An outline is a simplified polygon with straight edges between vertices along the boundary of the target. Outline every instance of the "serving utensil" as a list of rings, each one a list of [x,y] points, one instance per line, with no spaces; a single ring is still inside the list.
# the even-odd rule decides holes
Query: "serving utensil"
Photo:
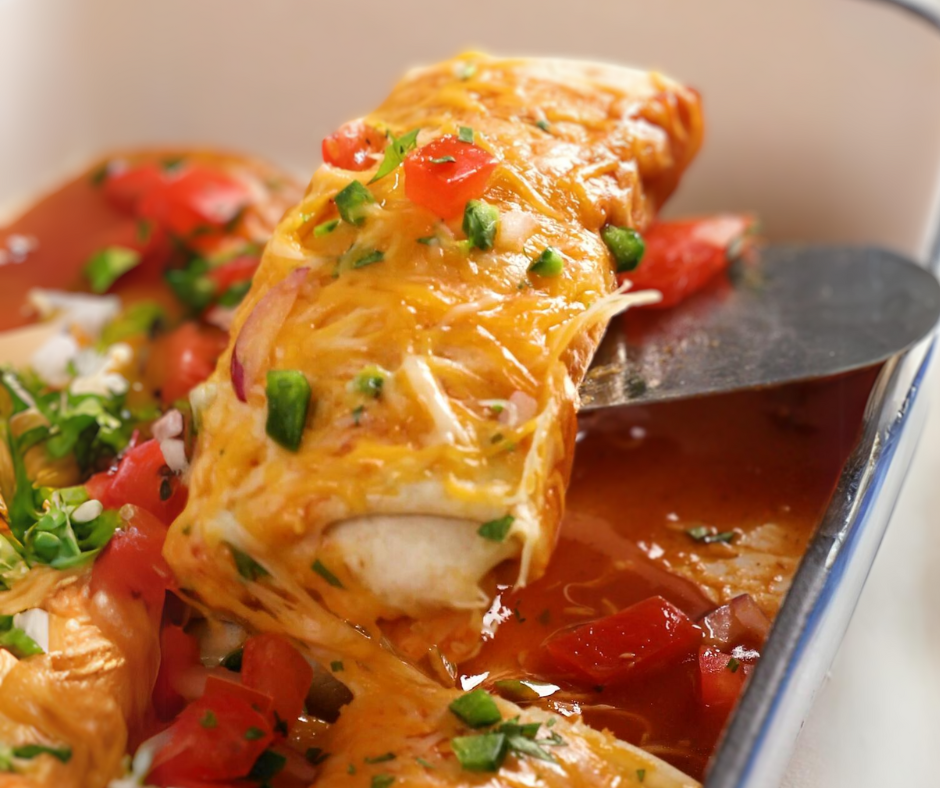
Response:
[[[831,376],[879,363],[906,349],[931,332],[940,317],[940,284],[930,272],[894,253],[875,248],[795,245],[773,245],[763,248],[755,259],[733,265],[727,278],[719,277],[707,288],[671,310],[632,310],[612,321],[580,390],[583,411],[764,387]]]

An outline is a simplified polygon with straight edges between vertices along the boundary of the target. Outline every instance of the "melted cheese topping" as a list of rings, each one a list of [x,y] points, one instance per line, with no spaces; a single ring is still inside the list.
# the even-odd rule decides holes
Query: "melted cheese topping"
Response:
[[[572,457],[577,388],[608,319],[631,304],[655,300],[658,294],[617,292],[611,260],[598,232],[606,222],[645,229],[699,147],[702,125],[697,94],[659,75],[619,68],[553,61],[499,60],[473,55],[477,71],[468,79],[460,77],[467,58],[410,73],[366,123],[397,136],[419,127],[418,145],[471,125],[480,144],[499,161],[483,198],[510,219],[490,252],[461,248],[459,221],[443,222],[405,197],[402,168],[368,186],[375,198],[360,228],[341,222],[332,234],[314,235],[313,227],[338,215],[332,198],[355,178],[366,185],[375,172],[352,173],[325,164],[315,173],[303,199],[281,222],[233,324],[239,362],[247,371],[246,402],[237,397],[230,376],[233,347],[222,357],[198,416],[201,428],[186,510],[171,529],[165,554],[185,587],[206,603],[244,614],[265,584],[325,630],[336,631],[321,607],[371,630],[376,620],[414,612],[417,606],[466,607],[469,596],[464,582],[428,593],[441,567],[462,565],[468,582],[479,583],[495,561],[493,552],[462,549],[462,539],[423,540],[437,553],[424,560],[383,567],[374,545],[398,545],[397,555],[414,547],[415,531],[408,517],[479,523],[511,515],[508,549],[495,556],[520,558],[519,584],[541,574],[555,543]],[[314,405],[298,452],[285,451],[265,434],[264,373],[270,369],[299,369],[311,384]],[[560,276],[529,281],[527,267],[547,245],[560,249],[567,262]],[[231,552],[233,546],[257,560],[270,575],[256,583],[238,577]],[[388,371],[379,399],[355,391],[355,375],[376,368]],[[371,545],[352,549],[337,525],[368,522]],[[358,270],[345,265],[351,253],[381,249],[385,260]],[[492,401],[534,403],[520,419],[502,420]],[[334,575],[333,582],[311,568],[317,560]],[[433,246],[416,242],[427,235],[439,239]]]

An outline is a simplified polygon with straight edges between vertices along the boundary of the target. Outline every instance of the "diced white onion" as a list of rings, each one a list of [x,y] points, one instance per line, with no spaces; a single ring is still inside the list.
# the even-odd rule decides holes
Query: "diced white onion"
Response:
[[[529,213],[521,211],[508,211],[500,215],[497,242],[502,249],[518,252],[523,252],[526,241],[539,229],[538,221]]]
[[[162,442],[172,438],[175,438],[182,434],[184,426],[182,414],[176,409],[172,409],[166,413],[151,426],[153,436],[158,442]]]
[[[227,332],[230,331],[236,310],[230,307],[214,306],[204,315],[205,321]]]
[[[102,514],[104,507],[100,501],[92,499],[83,503],[74,510],[71,515],[71,521],[78,523],[83,523],[90,522]]]
[[[98,337],[106,324],[117,316],[121,308],[121,300],[115,295],[97,295],[38,288],[30,289],[27,297],[30,304],[38,313],[41,318],[47,319],[55,315],[62,315],[67,326],[78,328],[90,337]]]
[[[185,443],[181,440],[176,438],[172,438],[158,442],[165,461],[168,467],[175,473],[183,473],[189,466],[185,451]]]
[[[45,610],[34,608],[14,615],[13,620],[13,625],[24,631],[27,636],[37,643],[44,652],[49,652],[49,615]]]
[[[70,365],[79,353],[79,346],[74,337],[66,333],[61,333],[52,337],[41,346],[33,355],[30,360],[30,365],[43,381],[54,387],[58,388],[66,386],[71,379]]]
[[[130,383],[117,371],[130,363],[133,358],[133,349],[125,343],[115,343],[103,355],[92,349],[83,350],[74,358],[74,365],[77,375],[68,389],[74,394],[93,394],[101,396],[126,393]]]

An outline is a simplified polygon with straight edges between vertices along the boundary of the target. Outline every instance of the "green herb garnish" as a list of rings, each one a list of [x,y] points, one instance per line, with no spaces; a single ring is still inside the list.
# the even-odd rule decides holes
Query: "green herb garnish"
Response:
[[[367,764],[376,764],[391,761],[396,759],[396,754],[393,752],[387,752],[378,756],[364,758],[364,762]]]
[[[312,565],[312,570],[322,577],[329,585],[336,588],[343,589],[344,587],[341,581],[322,563],[320,559],[316,559]]]
[[[335,660],[330,662],[331,670],[334,672],[344,671],[344,666],[343,661]]]
[[[226,544],[231,553],[238,572],[241,577],[250,581],[257,581],[258,579],[271,575],[265,568],[246,553],[236,548],[230,544]]]
[[[500,733],[487,733],[471,736],[456,737],[451,740],[451,746],[463,769],[478,772],[493,772],[498,771],[506,756],[508,749],[507,737]]]
[[[351,384],[353,390],[357,392],[376,399],[380,397],[383,389],[385,379],[388,373],[381,368],[375,365],[369,365],[356,375]]]
[[[543,277],[556,277],[561,273],[564,267],[565,260],[562,254],[558,250],[550,246],[545,248],[538,258],[529,266],[528,271]]]
[[[370,190],[359,181],[352,181],[336,195],[334,199],[341,218],[346,222],[355,226],[360,226],[364,223],[368,206],[375,203],[375,199]]]
[[[336,229],[339,223],[339,219],[333,219],[321,223],[314,227],[313,232],[314,237],[322,237],[331,233]]]
[[[548,121],[544,119],[539,119],[541,120],[536,121],[535,125],[541,130],[547,132],[549,131],[551,127]]]
[[[475,139],[475,133],[473,127],[464,126],[460,126],[458,130],[458,137],[459,141],[470,144],[473,144]]]
[[[259,740],[264,738],[265,734],[263,730],[255,726],[251,726],[246,730],[244,735],[244,739],[250,741]]]
[[[45,653],[39,645],[21,629],[13,625],[13,616],[0,616],[0,647],[7,650],[19,659],[23,659],[32,656]]]
[[[272,750],[268,749],[263,752],[254,763],[248,775],[248,779],[253,781],[264,782],[268,781],[280,772],[284,767],[286,763],[286,757]]]
[[[631,228],[606,225],[601,230],[601,236],[612,255],[615,262],[615,267],[618,272],[626,272],[634,270],[642,260],[645,250],[645,244],[642,237],[637,231]]]
[[[470,200],[465,207],[462,228],[472,246],[484,251],[492,249],[499,222],[499,213],[496,207],[481,200]]]
[[[363,254],[352,263],[352,268],[357,269],[361,268],[380,262],[384,261],[384,252],[377,250],[373,250]]]
[[[716,532],[716,529],[706,526],[697,526],[686,530],[686,534],[696,541],[704,544],[721,543],[731,543],[736,535],[734,531]]]
[[[396,777],[385,773],[374,775],[371,779],[370,788],[389,788],[395,781]]]
[[[449,706],[450,711],[470,727],[477,728],[494,724],[501,721],[501,714],[491,695],[483,689],[477,689],[459,696]]]
[[[105,293],[119,277],[138,266],[142,260],[141,254],[136,250],[119,246],[112,246],[101,250],[94,254],[85,265],[84,273],[94,293]]]
[[[64,763],[68,763],[72,756],[72,748],[67,746],[59,747],[54,747],[37,744],[15,746],[12,751],[14,757],[26,760],[30,760],[40,755],[49,755]]]
[[[200,720],[200,724],[202,728],[210,729],[218,727],[218,720],[216,714],[211,709],[207,709]]]
[[[727,664],[727,669],[732,673],[736,673],[739,668],[741,664],[739,660],[732,656]]]
[[[267,373],[266,386],[267,410],[266,433],[278,444],[291,451],[297,451],[302,440],[311,398],[311,388],[302,372],[295,370],[272,370]]]
[[[456,163],[456,157],[449,155],[433,158],[429,161],[434,164]]]
[[[645,781],[646,769],[636,769],[636,773],[638,782],[642,783]]]
[[[508,534],[515,519],[513,515],[505,515],[504,517],[486,522],[481,525],[477,532],[482,537],[491,541],[498,542],[504,541]]]
[[[401,165],[407,153],[416,147],[418,134],[421,129],[415,129],[397,138],[389,132],[389,141],[384,153],[383,159],[376,173],[368,183],[372,184],[389,174]]]

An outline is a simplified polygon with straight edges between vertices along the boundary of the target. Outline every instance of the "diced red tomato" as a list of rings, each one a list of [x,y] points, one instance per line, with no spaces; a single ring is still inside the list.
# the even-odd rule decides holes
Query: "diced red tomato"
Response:
[[[234,285],[252,279],[260,263],[260,259],[256,256],[239,256],[209,271],[207,275],[215,284],[217,293],[222,294]]]
[[[664,299],[650,308],[665,308],[674,306],[702,288],[720,272],[726,269],[730,262],[729,249],[733,250],[734,244],[742,242],[755,223],[753,217],[741,215],[719,215],[710,217],[656,223],[643,236],[647,248],[638,268],[623,276],[632,282],[635,289],[656,289],[662,293]]]
[[[165,721],[173,719],[184,707],[185,699],[178,689],[181,685],[181,679],[186,672],[196,669],[201,665],[197,639],[186,634],[180,626],[167,625],[162,628],[160,640],[161,650],[160,666],[152,696],[153,704],[159,718]]]
[[[245,701],[232,695],[215,695],[208,697],[204,696],[184,709],[170,728],[169,742],[156,753],[147,783],[159,786],[191,785],[193,781],[208,781],[231,780],[246,776],[257,759],[274,739],[269,721]]]
[[[346,124],[322,140],[322,154],[324,162],[343,169],[355,171],[362,171],[374,165],[384,150],[386,143],[385,136],[377,130],[359,121]]]
[[[224,678],[216,674],[210,674],[207,679],[204,693],[206,697],[217,695],[231,695],[240,698],[248,703],[254,709],[262,714],[267,715],[272,711],[274,701],[271,696],[243,684],[234,676],[230,678]]]
[[[753,669],[753,664],[741,661],[711,646],[700,646],[698,659],[699,671],[699,684],[702,703],[709,707],[728,709],[736,702],[747,679]]]
[[[244,684],[273,698],[273,709],[281,720],[285,721],[289,726],[300,716],[313,678],[313,670],[298,650],[280,635],[265,633],[248,638],[243,649],[241,677]]]
[[[467,202],[482,196],[488,181],[498,162],[489,152],[473,144],[462,142],[456,137],[448,135],[439,138],[409,153],[404,160],[405,193],[410,200],[445,219],[457,217],[462,213]]]
[[[136,508],[125,529],[117,531],[94,563],[91,584],[91,592],[104,591],[117,598],[140,598],[156,619],[162,611],[165,591],[171,583],[172,574],[162,555],[162,550],[167,528],[144,509]]]
[[[157,223],[175,236],[187,238],[197,231],[221,227],[233,220],[251,201],[251,196],[246,185],[224,172],[199,164],[183,164],[180,168],[165,174],[163,182],[146,192],[138,204],[138,214]]]
[[[615,614],[581,626],[550,639],[545,645],[549,657],[562,672],[597,685],[617,683],[640,676],[691,657],[701,641],[702,631],[683,612],[661,597],[654,596]]]
[[[186,322],[174,331],[156,340],[153,345],[146,369],[146,378],[160,390],[160,397],[163,404],[168,407],[178,399],[187,397],[191,389],[208,378],[227,343],[227,335],[217,328],[198,325],[194,322]]]
[[[100,501],[108,509],[117,509],[126,504],[132,504],[156,517],[164,526],[168,526],[179,514],[185,506],[187,493],[178,476],[169,472],[159,443],[155,440],[149,440],[125,452],[115,468],[92,476],[85,485],[91,497]]]
[[[160,165],[154,162],[150,162],[137,166],[122,168],[107,176],[103,184],[103,192],[106,198],[117,208],[128,213],[135,214],[142,199],[152,190],[164,183],[164,173]]]

